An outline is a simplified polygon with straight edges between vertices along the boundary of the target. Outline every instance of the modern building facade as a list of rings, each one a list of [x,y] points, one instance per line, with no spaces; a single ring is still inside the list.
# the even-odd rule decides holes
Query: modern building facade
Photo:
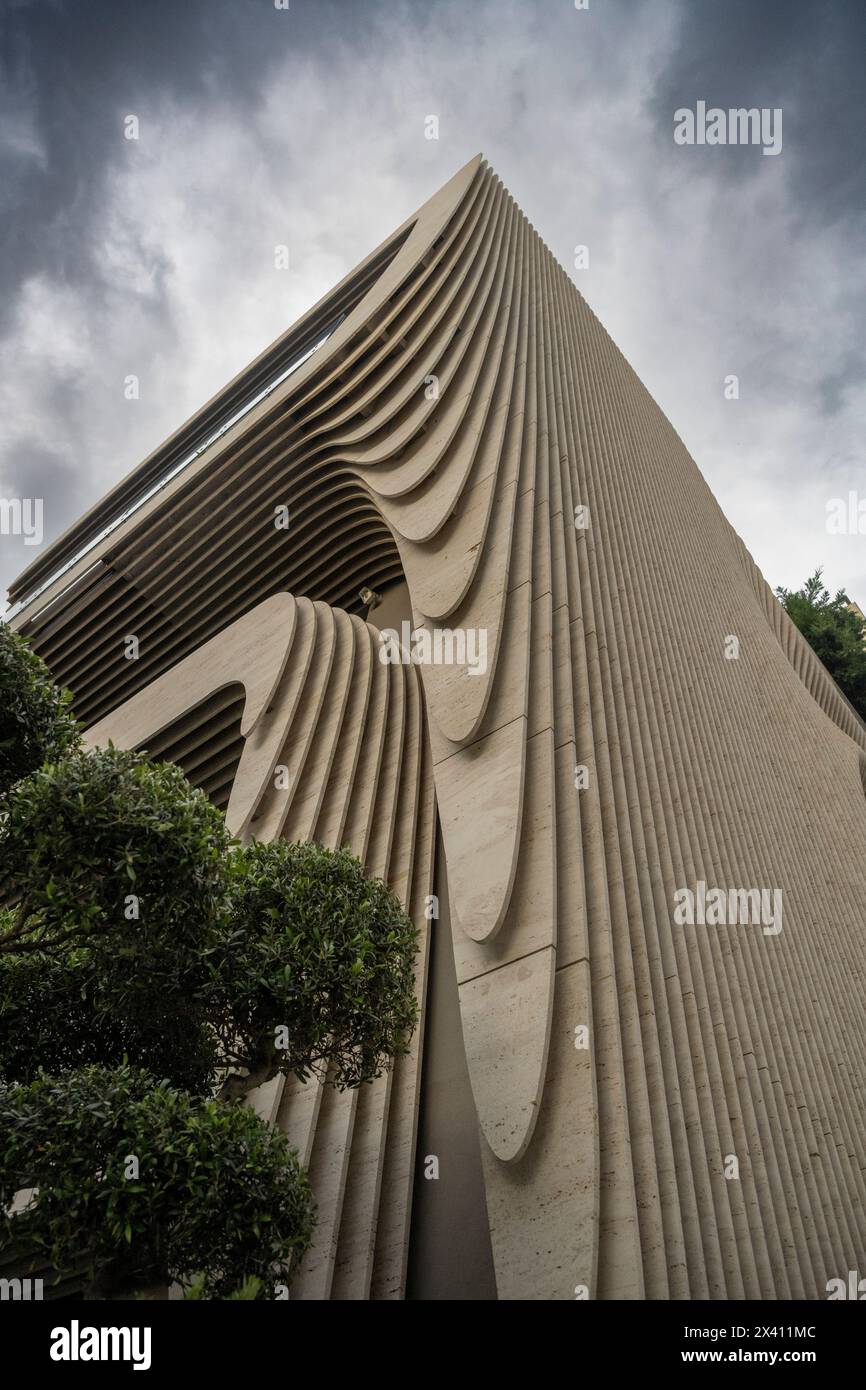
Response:
[[[672,428],[494,173],[479,157],[25,571],[11,591],[15,622],[72,692],[90,735],[173,759],[222,806],[236,835],[345,843],[398,892],[423,934],[416,981],[423,1015],[411,1055],[360,1093],[275,1080],[256,1095],[256,1106],[290,1135],[308,1164],[319,1211],[317,1238],[293,1298],[765,1299],[826,1298],[828,1281],[866,1267],[866,729],[781,608]]]

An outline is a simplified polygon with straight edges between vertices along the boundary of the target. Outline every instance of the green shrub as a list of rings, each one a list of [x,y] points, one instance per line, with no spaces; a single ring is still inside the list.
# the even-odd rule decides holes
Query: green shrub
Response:
[[[866,721],[866,625],[849,606],[849,596],[841,589],[832,597],[823,582],[820,568],[806,580],[801,590],[791,591],[779,586],[776,591],[777,597],[862,720]]]
[[[44,662],[32,649],[27,641],[0,622],[0,799],[21,778],[28,775],[46,761],[59,759],[79,745],[80,735],[69,707],[71,699],[70,693],[55,685]]]
[[[418,934],[393,892],[380,880],[366,877],[360,862],[346,850],[330,851],[317,844],[254,844],[238,852],[232,886],[226,955],[217,983],[223,994],[221,1037],[226,1060],[251,1068],[254,1085],[279,1072],[329,1077],[337,1087],[355,1086],[379,1076],[389,1058],[405,1051],[418,1017],[413,978]],[[248,1087],[236,1078],[227,1084],[236,1093]]]
[[[112,748],[77,752],[19,782],[7,797],[0,835],[0,870],[5,895],[17,902],[15,926],[0,937],[0,951],[52,953],[86,943],[96,948],[100,937],[108,936],[115,968],[124,972],[128,988],[134,991],[136,969],[170,964],[168,985],[178,986],[171,974],[183,952],[212,946],[224,901],[230,840],[223,817],[202,792],[191,787],[178,766],[151,763],[141,754]]]
[[[118,1066],[128,1058],[157,1078],[196,1093],[208,1093],[214,1080],[217,1063],[215,1033],[206,1024],[203,1006],[174,1007],[155,990],[150,1014],[138,1011],[131,1017],[115,1006],[115,987],[110,960],[97,959],[85,948],[54,957],[42,953],[0,956],[0,1080],[26,1082],[34,1079],[40,1070],[57,1075],[87,1065]]]
[[[202,1092],[212,1083],[217,1063],[216,1032],[207,1015],[212,1000],[210,955],[221,943],[232,845],[222,814],[171,764],[151,764],[143,755],[111,748],[76,752],[18,782],[7,797],[0,833],[0,860],[5,897],[17,904],[0,914],[0,1073],[6,1080],[30,1080],[41,1067],[55,1074],[86,1063],[117,1065],[126,1057],[172,1083]]]
[[[0,1254],[26,1246],[46,1259],[60,1276],[84,1267],[90,1297],[175,1281],[198,1289],[200,1298],[224,1298],[246,1285],[260,1299],[279,1297],[278,1285],[288,1285],[296,1264],[312,1241],[312,1207],[307,1179],[282,1134],[259,1119],[251,1109],[194,1099],[141,1071],[87,1067],[58,1079],[42,1075],[28,1085],[0,1086],[0,1209],[6,1213],[0,1225]],[[7,1214],[13,1198],[22,1187],[37,1189],[28,1206],[16,1215]]]
[[[234,846],[221,813],[175,767],[113,748],[82,752],[66,695],[54,689],[44,665],[21,640],[0,630],[0,687],[11,703],[0,752],[0,988],[0,1255],[52,1266],[61,1278],[85,1268],[91,1296],[179,1281],[193,1298],[268,1299],[286,1284],[311,1238],[312,1210],[307,1180],[282,1137],[247,1108],[207,1099],[218,1071],[228,1071],[218,1098],[234,1100],[279,1072],[316,1075],[342,1088],[370,1081],[407,1046],[418,1017],[413,978],[418,935],[394,894],[349,854],[311,844]],[[9,1214],[11,1199],[25,1187],[38,1190],[26,1211]]]

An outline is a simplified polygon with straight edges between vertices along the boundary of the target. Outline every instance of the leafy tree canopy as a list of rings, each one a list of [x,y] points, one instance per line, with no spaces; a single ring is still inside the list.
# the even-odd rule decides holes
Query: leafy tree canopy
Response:
[[[822,580],[822,571],[819,567],[798,591],[777,587],[776,596],[862,719],[866,718],[866,625],[849,606],[849,596],[841,589],[832,597]]]
[[[45,761],[58,759],[79,745],[80,735],[70,709],[71,695],[55,684],[44,662],[32,649],[27,641],[0,622],[0,799],[21,778],[32,772]]]
[[[45,766],[17,784],[6,798],[0,836],[0,872],[4,895],[17,901],[14,925],[0,936],[0,953],[56,952],[109,936],[115,967],[128,955],[138,965],[158,966],[157,956],[167,949],[173,956],[209,945],[225,900],[230,839],[221,812],[172,764],[152,764],[144,755],[113,748],[79,752]]]
[[[237,845],[230,841],[222,814],[171,765],[150,764],[144,755],[113,749],[74,753],[17,783],[7,798],[0,839],[4,896],[18,905],[0,914],[0,1076],[28,1081],[41,1066],[54,1073],[87,1063],[115,1065],[127,1056],[180,1086],[206,1091],[218,1069],[228,1073],[220,1097],[234,1099],[280,1072],[326,1077],[339,1087],[356,1086],[379,1075],[390,1058],[406,1050],[417,1019],[414,978],[417,932],[394,894],[381,880],[368,878],[353,855],[312,844]]]
[[[110,953],[95,955],[85,947],[56,956],[45,953],[0,956],[0,1080],[30,1082],[41,1070],[57,1075],[89,1064],[120,1065],[128,1056],[151,1074],[197,1094],[210,1093],[218,1068],[218,1050],[215,1032],[207,1026],[204,1000],[164,998],[157,987],[152,990],[150,1011],[141,1008],[130,1017],[123,1009],[124,984],[112,972]]]
[[[19,638],[0,646],[2,680],[12,671],[22,707],[0,730],[9,735],[0,774],[0,1250],[47,1260],[62,1275],[85,1268],[91,1294],[177,1280],[195,1297],[272,1298],[310,1242],[312,1215],[308,1187],[281,1135],[233,1101],[279,1072],[321,1077],[342,1088],[371,1080],[407,1046],[418,1015],[414,989],[415,930],[395,895],[348,853],[311,845],[236,845],[219,810],[172,765],[150,763],[145,753],[82,749],[66,697],[54,691],[43,665]],[[37,1191],[26,1210],[10,1213],[8,1204],[27,1187]]]
[[[311,1073],[327,1076],[340,1088],[362,1084],[379,1076],[390,1057],[405,1052],[418,1017],[413,978],[418,933],[395,896],[381,880],[366,877],[360,862],[347,851],[331,851],[314,844],[253,844],[237,853],[237,871],[232,880],[225,962],[219,984],[224,993],[221,1036],[225,1059],[250,1070],[247,1080],[232,1076],[223,1091],[233,1095],[282,1071],[305,1079]]]
[[[313,1208],[307,1179],[281,1133],[258,1118],[252,1109],[195,1099],[140,1070],[85,1067],[59,1079],[41,1075],[27,1085],[0,1085],[0,1246],[22,1244],[47,1259],[60,1276],[83,1271],[91,1297],[176,1281],[197,1290],[197,1297],[225,1298],[245,1285],[244,1297],[275,1299],[289,1283],[297,1261],[311,1243]],[[9,1213],[13,1199],[22,1186],[35,1190],[24,1209]]]

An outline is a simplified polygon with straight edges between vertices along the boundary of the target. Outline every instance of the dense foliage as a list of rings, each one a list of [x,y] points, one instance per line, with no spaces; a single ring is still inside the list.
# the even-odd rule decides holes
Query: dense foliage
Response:
[[[406,1049],[418,1015],[413,986],[417,931],[385,883],[367,877],[353,855],[311,844],[231,846],[222,815],[174,766],[150,764],[143,755],[111,749],[77,753],[17,783],[6,799],[0,842],[4,890],[18,905],[0,916],[0,1074],[17,1081],[31,1078],[40,1066],[55,1073],[88,1062],[112,1066],[127,1056],[176,1084],[198,1091],[208,1086],[217,1067],[231,1071],[221,1096],[234,1098],[280,1072],[327,1077],[340,1087],[358,1085],[379,1075],[390,1058]]]
[[[127,1056],[177,1085],[201,1091],[212,1081],[218,1062],[215,1030],[210,1026],[212,957],[223,941],[230,840],[221,813],[171,765],[150,764],[142,755],[113,749],[76,753],[21,780],[6,797],[0,842],[3,894],[17,906],[0,914],[0,1074],[8,1079],[29,1080],[40,1066],[57,1073],[87,1062],[115,1065]]]
[[[819,567],[799,591],[791,591],[779,586],[775,592],[794,623],[804,635],[828,671],[862,719],[866,720],[866,624],[849,606],[849,596],[841,589],[832,597],[822,581],[822,572]]]
[[[307,1179],[282,1134],[259,1119],[251,1109],[193,1098],[140,1070],[85,1067],[59,1079],[41,1076],[28,1085],[0,1086],[0,1210],[6,1212],[19,1188],[36,1189],[24,1211],[3,1217],[5,1243],[25,1242],[61,1273],[83,1270],[91,1297],[168,1283],[195,1284],[199,1297],[223,1298],[251,1279],[256,1298],[280,1298],[300,1257],[312,1241],[312,1208]]]
[[[82,749],[68,711],[39,658],[16,640],[1,650],[16,676],[19,701],[0,715],[0,889],[0,1214],[0,1255],[45,1259],[61,1275],[84,1267],[92,1296],[178,1279],[193,1298],[272,1298],[310,1242],[312,1215],[308,1185],[281,1137],[235,1100],[279,1072],[318,1076],[342,1088],[371,1080],[408,1044],[417,1014],[414,991],[415,930],[394,894],[346,851],[333,852],[316,845],[238,845],[229,838],[222,814],[173,765],[153,764],[144,753]],[[24,1212],[7,1211],[14,1195],[31,1186],[39,1191]],[[37,731],[18,745],[19,730]]]
[[[70,709],[70,694],[55,685],[45,664],[25,640],[4,624],[0,624],[0,761],[0,796],[4,795],[18,779],[29,774],[43,762],[60,758],[77,746],[80,736]]]
[[[124,1012],[109,958],[95,958],[85,947],[56,957],[45,953],[0,956],[0,1081],[32,1081],[41,1070],[57,1075],[88,1064],[118,1065],[128,1057],[156,1076],[197,1094],[208,1093],[217,1071],[217,1039],[205,1023],[206,1011],[202,1001],[163,1000],[157,988],[152,993],[152,1013],[140,1009],[130,1017]]]
[[[314,844],[254,844],[239,852],[229,915],[221,1039],[226,1060],[250,1069],[255,1085],[281,1071],[305,1078],[311,1073],[329,1077],[337,1087],[356,1086],[379,1075],[389,1058],[405,1051],[418,1017],[413,978],[418,934],[397,899],[381,880],[366,877],[358,860],[346,851],[332,852]],[[239,1077],[226,1091],[244,1089]]]
[[[0,838],[0,873],[4,892],[18,902],[15,928],[0,939],[0,951],[60,950],[111,933],[113,954],[146,955],[153,965],[154,948],[180,953],[212,942],[226,893],[226,852],[230,843],[222,815],[203,793],[193,788],[176,765],[152,763],[143,755],[110,747],[104,750],[82,751],[45,766],[17,784],[5,798]]]

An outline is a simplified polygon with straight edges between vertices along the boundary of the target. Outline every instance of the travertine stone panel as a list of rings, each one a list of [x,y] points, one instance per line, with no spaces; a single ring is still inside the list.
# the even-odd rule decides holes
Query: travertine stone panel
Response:
[[[230,821],[240,835],[310,835],[350,846],[394,885],[425,930],[437,799],[445,850],[467,1063],[483,1141],[488,1204],[500,1297],[674,1298],[823,1297],[828,1281],[862,1265],[866,1234],[866,729],[775,599],[672,428],[494,173],[478,156],[137,472],[140,490],[301,350],[328,340],[189,465],[127,516],[134,476],[26,571],[12,597],[30,599],[15,620],[72,690],[96,737],[152,735],[214,690],[241,681],[248,701]],[[299,1140],[328,1195],[322,1244],[303,1288],[342,1297],[399,1297],[404,1286],[423,1029],[387,1084],[352,1107],[293,1083],[257,1101]],[[386,590],[401,580],[415,629],[485,634],[486,662],[383,666],[378,631],[361,621],[359,589]],[[676,894],[699,887],[782,894],[782,926],[676,921]],[[141,663],[118,659],[123,632],[143,634]],[[274,531],[276,504],[291,505],[289,531]],[[276,764],[288,767],[289,792],[272,788]]]

